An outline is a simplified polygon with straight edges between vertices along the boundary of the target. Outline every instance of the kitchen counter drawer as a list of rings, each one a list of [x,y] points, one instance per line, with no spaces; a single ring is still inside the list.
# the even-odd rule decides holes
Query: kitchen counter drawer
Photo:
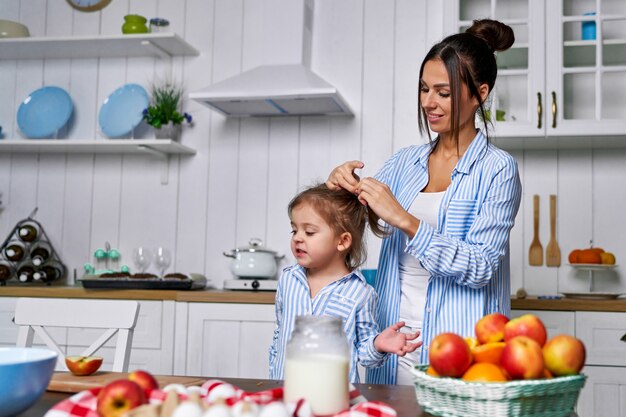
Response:
[[[583,341],[586,347],[587,359],[585,364],[592,365],[621,366],[626,366],[626,323],[626,313],[577,312],[576,315],[576,336]]]
[[[626,312],[626,298],[622,298],[610,300],[592,300],[572,299],[564,298],[555,300],[551,299],[539,299],[536,297],[528,297],[523,299],[511,298],[511,308],[518,310],[545,310],[568,311],[587,311],[610,312]]]

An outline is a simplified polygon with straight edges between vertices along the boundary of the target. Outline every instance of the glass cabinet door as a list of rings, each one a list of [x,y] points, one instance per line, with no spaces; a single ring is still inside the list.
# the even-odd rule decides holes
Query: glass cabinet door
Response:
[[[561,0],[546,2],[546,21],[560,24],[548,24],[547,89],[550,93],[550,110],[547,135],[624,135],[626,131],[626,0]]]

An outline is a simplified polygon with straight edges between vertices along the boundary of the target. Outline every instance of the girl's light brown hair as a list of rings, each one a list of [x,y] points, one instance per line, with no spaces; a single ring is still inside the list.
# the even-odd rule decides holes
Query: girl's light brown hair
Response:
[[[302,191],[291,200],[288,206],[288,214],[291,220],[293,209],[302,204],[308,204],[324,219],[334,232],[338,236],[345,232],[350,233],[352,237],[352,243],[346,254],[345,262],[348,269],[352,271],[364,263],[367,255],[367,250],[364,235],[367,223],[375,236],[384,237],[387,233],[378,223],[379,217],[371,210],[360,202],[357,196],[344,189],[336,190],[330,190],[324,183],[313,186]]]

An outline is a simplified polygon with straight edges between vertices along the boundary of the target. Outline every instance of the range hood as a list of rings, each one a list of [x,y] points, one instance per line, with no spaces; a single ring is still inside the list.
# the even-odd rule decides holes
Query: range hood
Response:
[[[197,101],[228,117],[304,116],[309,115],[336,115],[353,116],[352,111],[337,89],[310,69],[312,45],[312,36],[314,0],[305,0],[304,4],[302,59],[304,63],[263,65],[254,68],[195,92],[189,93],[189,98]]]

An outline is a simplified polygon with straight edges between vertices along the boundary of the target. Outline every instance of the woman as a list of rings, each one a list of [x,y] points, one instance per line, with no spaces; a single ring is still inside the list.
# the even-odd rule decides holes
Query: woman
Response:
[[[360,161],[346,162],[332,171],[327,181],[328,188],[344,188],[354,193],[391,227],[391,234],[383,241],[375,287],[379,295],[380,327],[384,328],[399,321],[405,321],[411,332],[422,330],[424,348],[400,359],[393,357],[381,368],[368,370],[367,382],[413,384],[410,370],[416,363],[428,363],[428,345],[436,334],[448,331],[471,337],[475,322],[484,315],[494,312],[510,315],[509,236],[520,204],[521,188],[516,162],[510,155],[489,143],[485,121],[483,133],[476,128],[475,117],[477,112],[483,121],[487,120],[484,104],[495,83],[497,68],[494,52],[508,49],[515,40],[510,26],[491,20],[475,21],[465,33],[449,36],[430,50],[420,67],[419,120],[420,130],[428,134],[431,143],[400,150],[388,160],[374,178],[359,179],[353,171],[364,166]],[[432,141],[428,128],[438,135]]]

